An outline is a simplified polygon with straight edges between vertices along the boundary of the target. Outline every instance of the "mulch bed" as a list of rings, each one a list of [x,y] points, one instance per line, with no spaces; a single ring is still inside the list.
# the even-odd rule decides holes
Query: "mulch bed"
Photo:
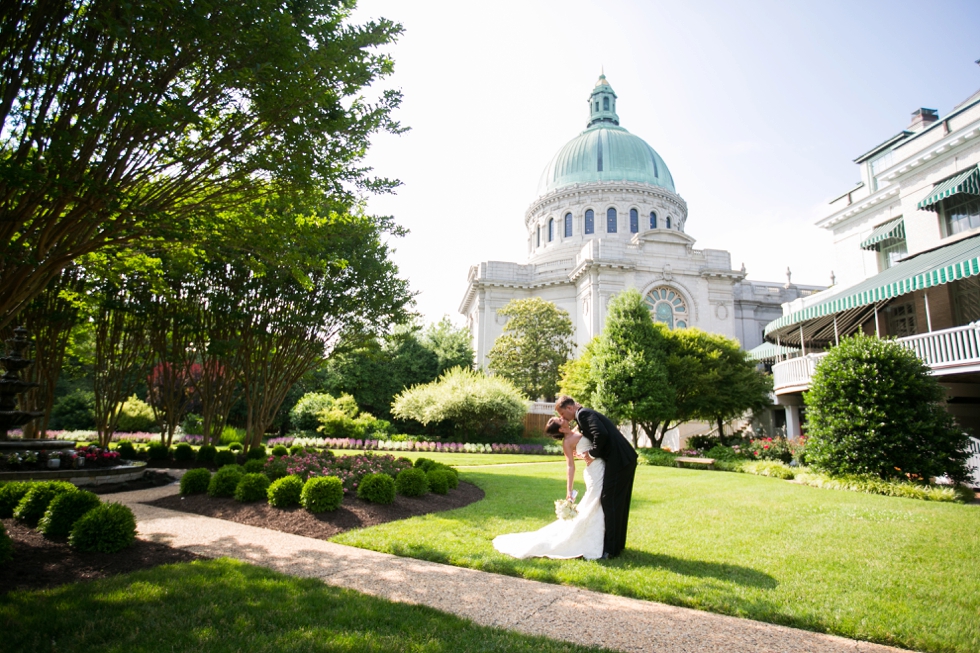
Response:
[[[345,496],[342,505],[336,511],[314,514],[298,507],[286,509],[276,508],[264,502],[242,503],[232,498],[213,498],[206,495],[171,496],[149,502],[148,505],[197,514],[317,539],[326,539],[350,529],[372,526],[409,517],[454,509],[468,505],[484,498],[484,491],[470,483],[460,482],[458,487],[446,495],[430,494],[416,498],[397,496],[392,505],[371,504],[352,495]]]
[[[13,541],[14,557],[10,563],[0,566],[0,595],[16,590],[38,590],[72,582],[93,580],[165,564],[194,561],[202,557],[188,551],[172,548],[162,544],[137,539],[133,546],[114,554],[82,553],[70,548],[66,542],[45,539],[40,533],[13,519],[3,519],[3,524]]]

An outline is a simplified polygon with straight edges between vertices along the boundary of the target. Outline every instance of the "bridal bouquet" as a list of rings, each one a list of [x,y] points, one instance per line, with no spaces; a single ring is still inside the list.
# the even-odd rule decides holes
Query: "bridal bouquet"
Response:
[[[574,499],[567,499],[555,500],[555,508],[556,516],[561,520],[569,520],[574,518],[578,515],[578,511],[574,503]]]

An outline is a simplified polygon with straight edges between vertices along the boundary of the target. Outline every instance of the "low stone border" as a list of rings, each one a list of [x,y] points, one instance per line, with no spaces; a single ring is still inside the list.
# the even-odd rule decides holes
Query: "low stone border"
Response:
[[[123,482],[137,479],[143,476],[146,469],[146,463],[141,461],[135,461],[131,464],[106,468],[51,470],[40,470],[9,472],[0,472],[0,482],[11,481],[42,480],[60,480],[67,481],[80,486]]]

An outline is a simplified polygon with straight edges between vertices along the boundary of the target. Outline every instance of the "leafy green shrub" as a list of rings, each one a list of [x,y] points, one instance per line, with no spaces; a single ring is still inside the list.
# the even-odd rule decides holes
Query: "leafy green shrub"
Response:
[[[357,497],[376,504],[391,504],[395,498],[395,482],[393,478],[386,474],[381,473],[377,474],[366,474],[361,480],[357,490]]]
[[[744,455],[730,447],[719,444],[717,444],[704,452],[704,457],[719,460],[731,461],[745,459]]]
[[[750,459],[759,460],[775,460],[788,463],[793,459],[793,449],[787,439],[783,438],[768,438],[753,439],[745,450]]]
[[[120,410],[117,431],[130,433],[137,432],[145,432],[155,429],[156,423],[151,405],[139,399],[136,395],[132,395],[124,402],[116,407]]]
[[[90,430],[96,428],[95,419],[95,397],[94,392],[82,390],[76,390],[56,400],[52,408],[49,424],[49,428],[53,429],[74,430]]]
[[[11,538],[7,532],[5,527],[1,521],[0,523],[0,566],[4,565],[12,560],[13,556],[13,543]]]
[[[186,443],[178,443],[174,450],[174,460],[182,462],[190,461],[194,459],[194,451],[191,445]]]
[[[288,476],[287,465],[283,458],[274,458],[272,460],[268,461],[263,464],[262,472],[273,481]]]
[[[288,475],[273,481],[270,485],[267,491],[267,495],[269,504],[278,508],[286,508],[300,504],[302,491],[304,486],[302,479],[294,475]]]
[[[183,432],[187,434],[198,435],[203,435],[203,419],[201,415],[189,413],[185,416],[181,427]]]
[[[228,465],[220,468],[211,478],[206,492],[213,497],[230,497],[234,496],[236,488],[244,473],[241,467],[237,465]]]
[[[81,551],[96,551],[104,553],[115,553],[132,545],[136,535],[136,522],[133,513],[127,506],[117,503],[104,503],[90,510],[75,523],[69,536],[68,542],[70,546]]]
[[[136,458],[136,449],[132,442],[128,441],[120,441],[115,450],[119,453],[120,457],[125,460],[132,460]]]
[[[795,475],[794,470],[780,460],[758,460],[756,461],[746,461],[740,466],[739,471],[750,474],[778,478],[786,480],[792,480]]]
[[[217,450],[213,445],[202,445],[197,452],[196,458],[197,462],[204,464],[214,464]]]
[[[458,485],[458,471],[454,468],[443,463],[423,458],[418,458],[415,463],[415,467],[423,470],[426,474],[436,470],[445,471],[448,476],[448,485],[449,489],[455,489]],[[439,493],[436,490],[431,491]]]
[[[322,412],[333,408],[336,400],[329,394],[311,392],[303,395],[291,409],[289,415],[291,424],[293,428],[304,431],[315,431],[319,425],[318,415]]]
[[[523,428],[523,421],[527,408],[527,401],[518,389],[510,382],[498,376],[488,376],[480,371],[461,368],[453,368],[445,373],[436,381],[428,384],[415,386],[402,392],[395,398],[392,408],[392,414],[399,419],[412,419],[424,425],[446,422],[452,425],[459,437],[490,437],[498,435],[508,435]]]
[[[421,468],[423,471],[427,472],[437,464],[434,460],[429,459],[422,457],[415,459],[413,466],[417,468]]]
[[[34,483],[19,481],[11,481],[0,484],[0,518],[8,518],[12,517],[17,506],[31,488]]]
[[[289,449],[283,445],[280,444],[273,447],[272,452],[271,450],[271,455],[278,458],[289,454]]]
[[[853,491],[890,496],[944,502],[969,502],[973,500],[974,496],[972,491],[962,486],[955,487],[932,485],[904,480],[884,480],[875,476],[832,476],[824,474],[804,471],[796,473],[795,481],[809,486],[829,489]]]
[[[642,448],[637,450],[639,455],[639,461],[643,464],[654,466],[676,467],[676,459],[678,455],[669,451],[659,448]]]
[[[967,480],[968,437],[959,429],[943,407],[946,393],[915,353],[893,341],[860,335],[842,340],[817,366],[809,392],[804,395],[807,408],[808,432],[806,455],[809,464],[816,469],[837,476],[847,475],[926,479],[945,475],[958,483]]]
[[[232,451],[237,453],[243,451],[244,447],[240,442],[233,442],[227,446],[228,450]]]
[[[205,468],[197,468],[186,471],[180,480],[180,495],[199,494],[204,493],[208,491],[212,476],[210,471]]]
[[[316,416],[318,425],[316,429],[326,437],[333,438],[353,438],[358,439],[367,437],[373,432],[391,427],[388,423],[376,419],[368,413],[359,413],[358,405],[351,395],[344,394],[322,409]]]
[[[413,467],[399,472],[395,480],[397,494],[409,497],[415,497],[425,495],[429,490],[429,483],[426,474],[422,469]]]
[[[425,474],[431,491],[437,494],[447,494],[449,489],[449,479],[450,473],[442,469],[433,469]]]
[[[301,505],[311,513],[317,513],[336,510],[341,505],[343,498],[343,485],[341,479],[331,476],[322,476],[309,478],[304,485],[301,494]]]
[[[220,444],[227,445],[234,443],[241,443],[244,441],[246,434],[244,430],[228,425],[223,428],[220,437]]]
[[[229,450],[217,450],[214,456],[214,465],[220,468],[228,465],[237,464],[237,455],[233,452]]]
[[[267,499],[267,491],[270,486],[270,481],[264,474],[258,473],[245,473],[241,478],[235,489],[234,496],[237,501],[242,502],[252,502]]]
[[[43,482],[33,483],[28,491],[19,502],[13,514],[16,519],[34,526],[44,515],[51,501],[60,494],[78,491],[72,483],[57,481]]]
[[[265,469],[266,464],[267,463],[263,460],[250,459],[245,462],[244,467],[246,473],[263,473]]]
[[[305,453],[304,447],[298,445],[294,445],[289,448],[289,455],[301,455]]]
[[[47,538],[67,538],[76,522],[89,511],[100,505],[101,501],[97,495],[91,492],[83,490],[77,490],[73,492],[65,492],[54,497],[38,524],[38,530]]]
[[[268,457],[265,446],[260,444],[250,448],[245,457],[249,460],[264,460]]]
[[[170,448],[159,442],[153,442],[148,445],[147,452],[150,460],[168,460],[170,456]]]

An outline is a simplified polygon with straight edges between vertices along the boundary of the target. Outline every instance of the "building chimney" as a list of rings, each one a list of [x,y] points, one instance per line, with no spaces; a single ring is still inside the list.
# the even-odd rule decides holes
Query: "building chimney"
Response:
[[[937,110],[924,108],[920,108],[912,113],[912,119],[911,123],[907,129],[913,132],[918,132],[923,130],[938,120]]]

